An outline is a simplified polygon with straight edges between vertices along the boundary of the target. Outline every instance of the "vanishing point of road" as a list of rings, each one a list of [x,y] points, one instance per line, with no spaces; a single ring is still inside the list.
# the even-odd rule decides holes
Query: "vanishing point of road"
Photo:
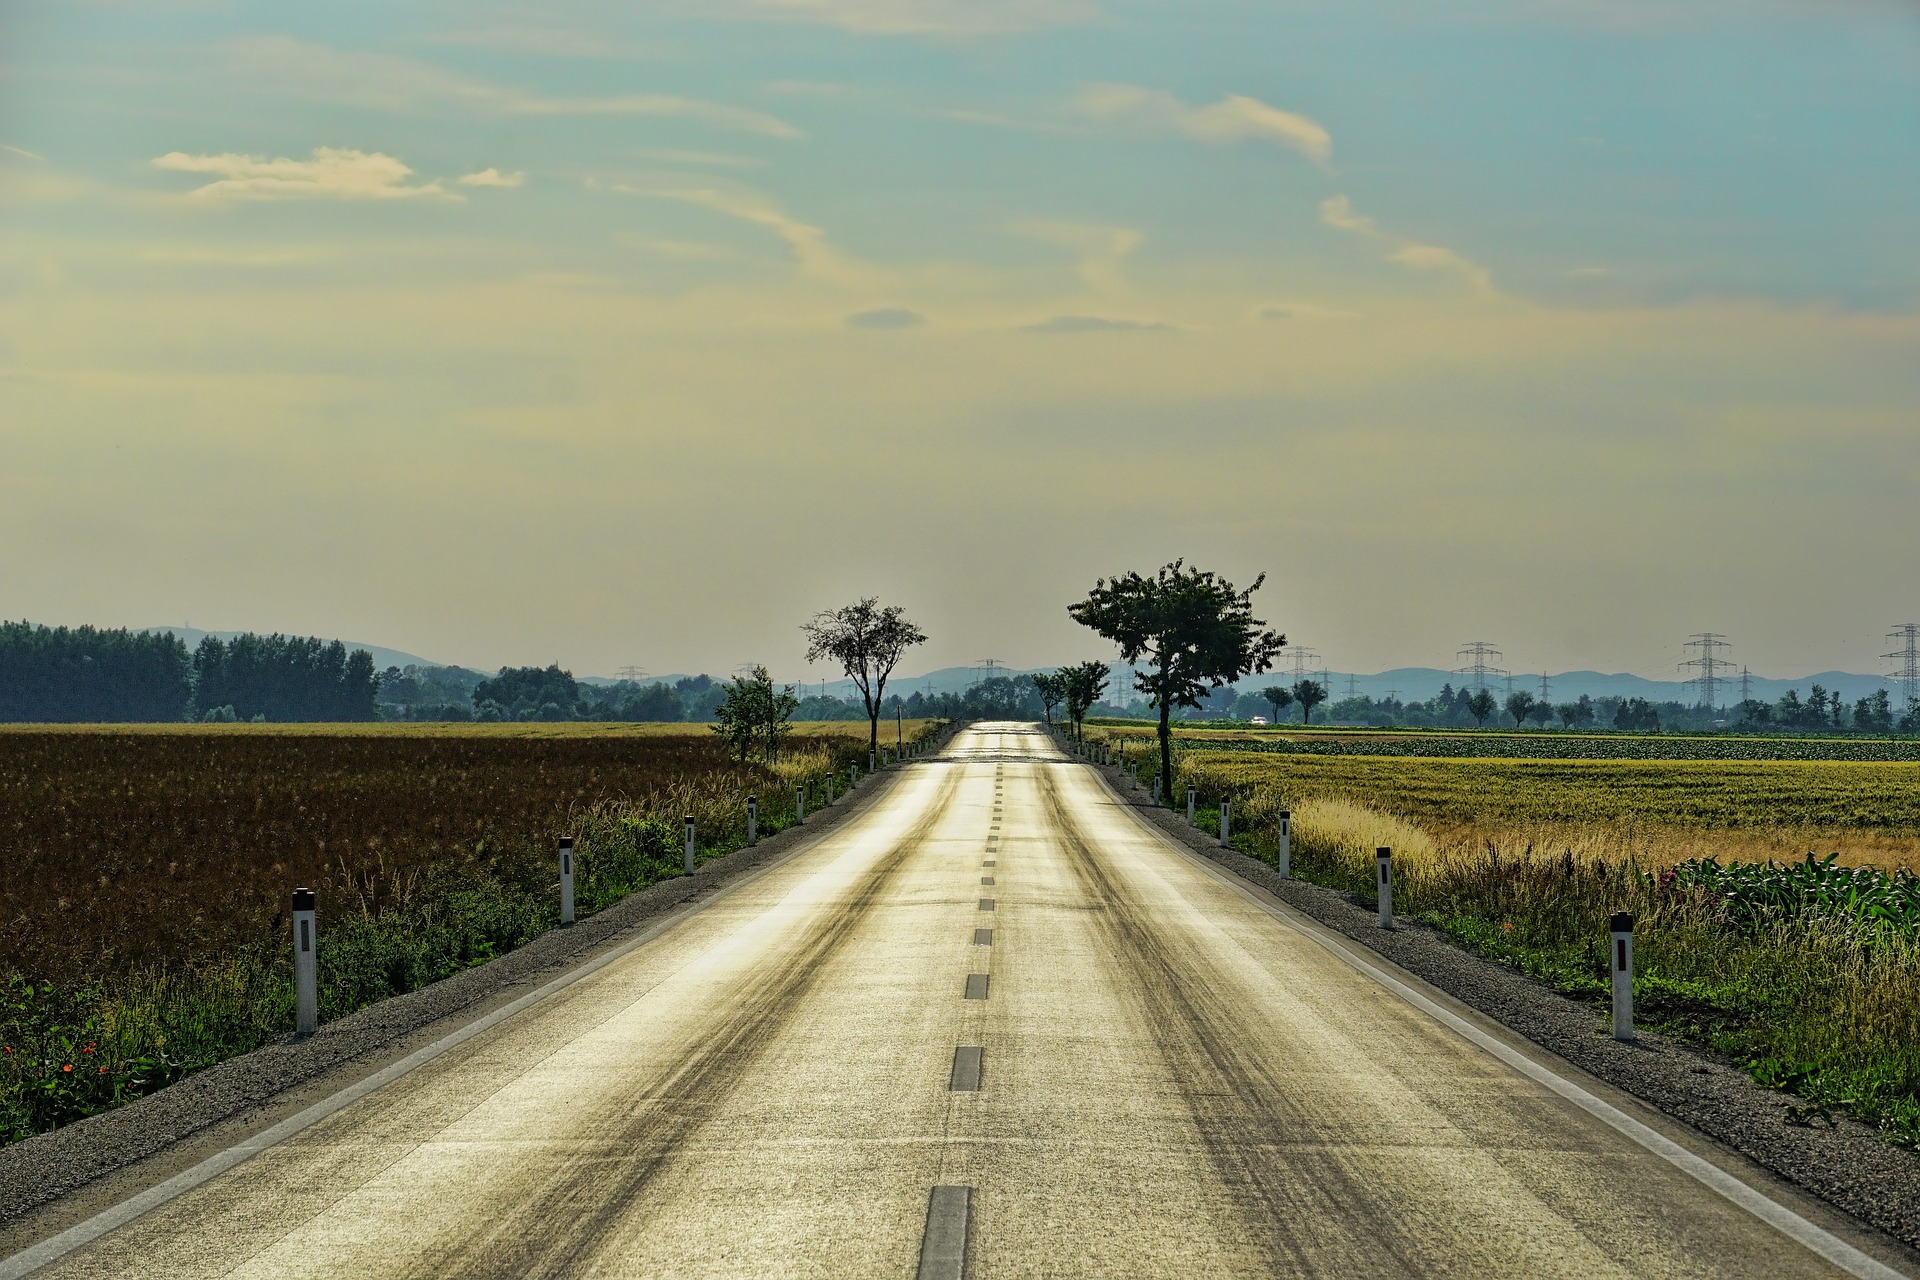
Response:
[[[1571,1069],[1470,1024],[1456,1007],[1180,846],[1032,725],[985,725],[877,781],[855,814],[617,951],[593,971],[293,1132],[35,1256],[45,1277],[657,1277],[1332,1276],[1820,1276],[1891,1274],[1725,1172],[1717,1186],[1575,1083]]]

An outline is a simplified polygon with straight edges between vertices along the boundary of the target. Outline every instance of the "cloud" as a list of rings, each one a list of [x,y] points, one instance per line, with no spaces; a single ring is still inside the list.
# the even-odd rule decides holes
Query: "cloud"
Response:
[[[1432,271],[1456,271],[1471,282],[1480,293],[1493,292],[1490,274],[1478,264],[1445,247],[1419,244],[1407,244],[1389,255],[1390,260],[1417,270]]]
[[[1255,311],[1256,318],[1264,320],[1299,319],[1360,319],[1360,313],[1346,310],[1331,309],[1308,303],[1294,302],[1265,304]]]
[[[436,102],[505,115],[542,116],[619,115],[690,119],[725,129],[792,140],[804,136],[798,129],[767,113],[720,103],[656,93],[632,93],[607,96],[547,97],[451,72],[417,60],[393,55],[342,51],[325,45],[276,36],[235,39],[222,47],[240,70],[283,90],[325,100],[385,110],[410,110]]]
[[[1323,201],[1320,207],[1321,221],[1327,226],[1353,233],[1393,246],[1386,255],[1388,260],[1415,270],[1456,272],[1468,281],[1481,295],[1490,296],[1496,292],[1489,270],[1447,247],[1412,242],[1381,230],[1373,218],[1355,212],[1348,197],[1337,195]]]
[[[709,243],[655,238],[636,231],[615,236],[618,242],[665,258],[682,261],[718,261],[735,259],[741,256],[729,247]]]
[[[756,192],[702,188],[640,190],[620,187],[614,188],[702,207],[768,230],[788,244],[803,273],[838,284],[856,284],[872,276],[871,269],[846,256],[830,244],[823,229],[792,218]]]
[[[396,158],[384,153],[316,146],[310,158],[302,160],[236,154],[190,155],[175,151],[157,158],[150,163],[159,170],[216,176],[216,180],[187,193],[190,200],[271,200],[304,199],[378,200],[430,197],[461,199],[434,183],[408,185],[413,170]]]
[[[9,144],[0,144],[0,150],[35,161],[44,162],[45,157],[20,147]]]
[[[1036,323],[1022,326],[1023,331],[1039,333],[1079,333],[1166,330],[1171,327],[1163,322],[1085,315],[1058,315]]]
[[[639,153],[649,158],[669,164],[739,169],[761,167],[766,162],[755,157],[713,152],[676,149],[647,149]]]
[[[917,312],[905,308],[889,307],[869,310],[847,316],[845,322],[848,327],[873,330],[900,330],[917,327],[926,324],[926,317]]]
[[[1010,229],[1016,234],[1071,250],[1080,256],[1080,274],[1090,287],[1116,293],[1126,287],[1120,272],[1121,261],[1137,250],[1144,238],[1140,231],[1130,228],[1063,222],[1034,221],[1018,224]]]
[[[523,185],[525,176],[523,172],[517,171],[503,175],[497,168],[490,167],[484,170],[464,175],[457,180],[460,185],[478,187],[516,188]]]
[[[589,59],[634,59],[666,56],[662,49],[609,37],[602,33],[555,27],[497,24],[440,33],[426,38],[432,43],[561,57]]]
[[[746,16],[829,25],[860,34],[960,38],[1016,34],[1082,24],[1098,16],[1099,9],[1089,0],[744,0],[737,10]]]
[[[1321,221],[1326,225],[1349,231],[1372,233],[1377,230],[1374,220],[1354,212],[1349,198],[1344,195],[1337,195],[1322,201],[1320,208]]]
[[[1247,96],[1230,95],[1204,108],[1188,104],[1169,93],[1120,84],[1102,84],[1089,87],[1068,104],[1068,112],[1084,119],[1153,134],[1169,134],[1214,145],[1250,140],[1268,141],[1294,151],[1322,166],[1330,161],[1333,148],[1331,136],[1318,122]]]

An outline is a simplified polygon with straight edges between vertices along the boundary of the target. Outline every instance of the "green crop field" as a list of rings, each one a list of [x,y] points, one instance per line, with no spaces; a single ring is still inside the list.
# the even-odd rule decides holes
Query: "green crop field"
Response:
[[[584,915],[682,869],[682,816],[696,818],[701,857],[718,856],[742,843],[746,796],[759,795],[763,833],[791,824],[796,785],[822,803],[826,777],[866,758],[866,722],[801,725],[776,767],[733,760],[705,725],[205,726],[10,728],[0,732],[0,970],[6,989],[0,1039],[0,1131],[13,1140],[129,1099],[292,1030],[286,908],[295,885],[315,887],[322,907],[322,1015],[329,1019],[512,949],[558,923],[554,844],[562,833],[577,837],[578,910]],[[902,727],[910,743],[934,725],[918,721]]]
[[[1636,915],[1636,1002],[1653,1028],[1704,1044],[1744,1065],[1757,1080],[1796,1092],[1809,1123],[1835,1110],[1850,1110],[1902,1144],[1920,1144],[1920,877],[1920,764],[1831,760],[1471,759],[1234,750],[1181,741],[1175,794],[1198,790],[1200,825],[1217,832],[1217,802],[1233,801],[1235,847],[1271,862],[1277,854],[1276,815],[1291,812],[1295,875],[1369,898],[1373,890],[1375,848],[1394,850],[1397,908],[1472,949],[1536,975],[1573,997],[1600,1002],[1606,991],[1605,941],[1609,914],[1627,909]],[[1108,730],[1132,762],[1154,759],[1149,735]]]

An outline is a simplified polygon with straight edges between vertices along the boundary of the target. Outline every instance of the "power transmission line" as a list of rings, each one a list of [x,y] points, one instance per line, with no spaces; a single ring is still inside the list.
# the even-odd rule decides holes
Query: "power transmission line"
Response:
[[[1542,704],[1550,704],[1550,679],[1548,673],[1543,671],[1540,677],[1540,692],[1539,699]]]
[[[1905,711],[1911,713],[1920,702],[1920,623],[1897,624],[1887,637],[1900,645],[1895,651],[1882,656],[1899,663],[1898,670],[1887,673],[1888,677],[1901,681]]]
[[[635,665],[626,665],[618,668],[616,674],[622,679],[637,682],[645,678],[649,674],[645,669]]]
[[[1348,684],[1347,699],[1352,700],[1357,699],[1358,695],[1357,688],[1357,678],[1355,674],[1349,673],[1347,682]]]
[[[1484,691],[1489,676],[1505,677],[1509,674],[1505,669],[1492,665],[1492,660],[1504,657],[1503,652],[1490,642],[1474,640],[1457,651],[1456,657],[1469,659],[1464,667],[1454,669],[1453,674],[1471,676],[1475,692]]]
[[[1301,646],[1289,646],[1281,651],[1284,660],[1290,664],[1295,683],[1308,678],[1314,664],[1319,663],[1320,659],[1318,652],[1312,648]]]
[[[1700,690],[1702,705],[1710,711],[1716,708],[1719,686],[1729,678],[1719,674],[1721,669],[1732,665],[1730,661],[1719,657],[1720,652],[1731,648],[1723,634],[1706,632],[1693,635],[1686,644],[1686,648],[1699,650],[1702,656],[1679,663],[1680,670],[1698,670],[1701,674],[1685,682],[1694,685]]]
[[[977,664],[973,669],[976,673],[984,671],[984,676],[976,674],[973,683],[977,685],[984,679],[991,679],[996,668],[1004,665],[996,658],[979,659]]]
[[[1751,680],[1748,668],[1743,664],[1740,678],[1741,702],[1743,706],[1751,701]]]

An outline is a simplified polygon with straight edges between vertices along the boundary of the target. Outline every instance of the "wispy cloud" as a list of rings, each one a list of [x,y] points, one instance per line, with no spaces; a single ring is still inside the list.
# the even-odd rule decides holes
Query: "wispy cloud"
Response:
[[[715,152],[679,149],[647,149],[640,153],[648,158],[668,164],[734,169],[758,168],[764,165],[764,161],[755,157]]]
[[[798,129],[765,112],[699,99],[645,92],[598,96],[551,97],[454,73],[419,60],[386,54],[343,51],[326,45],[275,36],[245,38],[228,42],[223,48],[236,67],[283,90],[325,100],[389,110],[411,110],[437,101],[507,115],[538,116],[618,115],[692,119],[718,128],[788,139],[804,136]]]
[[[9,144],[0,144],[0,150],[32,160],[41,162],[45,162],[45,157],[23,148]]]
[[[885,307],[859,312],[846,317],[845,322],[848,327],[862,329],[895,331],[923,326],[926,322],[926,317],[913,310],[897,307]]]
[[[1143,321],[1124,317],[1066,314],[1054,316],[1039,322],[1022,326],[1023,331],[1039,333],[1086,333],[1167,330],[1172,326],[1160,321]]]
[[[823,229],[791,217],[759,193],[743,189],[723,189],[710,187],[637,189],[618,187],[614,189],[698,206],[762,228],[774,234],[788,245],[803,274],[846,287],[871,281],[873,269],[843,253],[830,243]]]
[[[191,155],[175,151],[156,158],[150,164],[160,170],[212,176],[216,179],[187,193],[189,200],[286,200],[309,199],[378,200],[421,198],[461,199],[434,182],[417,185],[408,184],[414,170],[396,158],[383,153],[317,146],[308,159],[268,158],[243,154]]]
[[[1263,320],[1304,319],[1360,319],[1360,313],[1348,310],[1335,309],[1304,302],[1281,302],[1263,305],[1255,311],[1256,318]]]
[[[659,238],[636,232],[627,232],[616,237],[617,242],[661,257],[679,261],[720,261],[737,259],[740,255],[728,247],[709,243]]]
[[[464,175],[457,179],[459,185],[475,187],[516,188],[524,185],[525,173],[518,171],[503,174],[498,168],[490,167],[480,171]]]
[[[1323,201],[1320,207],[1321,221],[1327,226],[1364,236],[1390,247],[1386,254],[1388,260],[1415,270],[1453,272],[1465,279],[1482,295],[1493,295],[1496,291],[1490,273],[1485,267],[1446,247],[1413,242],[1383,231],[1374,219],[1356,212],[1347,196],[1337,195]]]
[[[1088,87],[1068,104],[1069,113],[1085,120],[1154,135],[1174,135],[1217,146],[1240,141],[1266,141],[1292,150],[1323,167],[1331,160],[1334,145],[1327,129],[1309,117],[1277,108],[1252,97],[1232,94],[1211,105],[1197,106],[1182,101],[1170,93],[1121,84],[1101,84]]]
[[[676,56],[659,46],[640,44],[599,33],[555,26],[492,24],[438,33],[427,38],[430,43],[559,57],[604,60],[627,60]]]
[[[1082,24],[1095,18],[1100,10],[1089,0],[739,0],[731,10],[743,15],[832,26],[862,34],[946,38],[966,38],[1016,34]]]
[[[1121,269],[1123,261],[1137,250],[1145,238],[1140,231],[1130,228],[1056,221],[1028,221],[1010,228],[1013,234],[1068,249],[1079,256],[1079,274],[1089,287],[1106,294],[1124,293],[1127,287]]]

